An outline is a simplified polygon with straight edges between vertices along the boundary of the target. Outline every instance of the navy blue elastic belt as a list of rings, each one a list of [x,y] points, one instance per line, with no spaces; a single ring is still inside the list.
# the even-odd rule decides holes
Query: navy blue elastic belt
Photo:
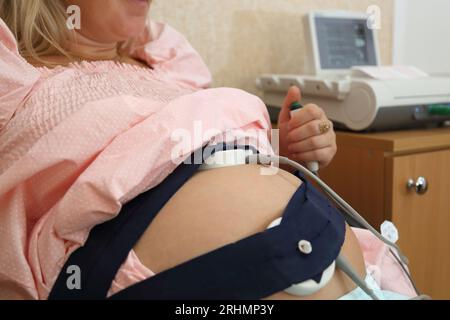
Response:
[[[109,299],[132,299],[173,300],[177,299],[190,300],[205,299],[209,300],[230,299],[262,299],[309,279],[320,281],[323,271],[339,256],[345,237],[345,222],[340,213],[331,205],[327,199],[305,180],[299,176],[303,180],[303,184],[294,194],[286,208],[280,225],[193,259],[129,287],[114,295]],[[156,187],[142,194],[125,205],[117,217],[92,229],[87,242],[70,256],[53,287],[48,299],[105,299],[117,272],[134,246],[163,207],[170,199],[199,168],[200,164],[181,164],[166,180]],[[70,275],[71,266],[77,266],[81,272],[81,289],[70,289],[67,283]],[[299,240],[306,240],[312,245],[313,251],[308,254],[301,253],[298,248]]]

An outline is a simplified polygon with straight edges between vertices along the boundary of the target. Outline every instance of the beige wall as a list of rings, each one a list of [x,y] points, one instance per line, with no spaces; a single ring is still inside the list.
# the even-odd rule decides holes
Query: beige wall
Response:
[[[303,73],[305,56],[302,16],[310,10],[329,10],[335,9],[344,10],[361,11],[365,12],[367,7],[374,4],[380,6],[382,14],[382,27],[379,36],[382,63],[387,64],[391,63],[393,0],[154,0],[151,15],[152,19],[169,23],[185,35],[202,56],[212,72],[214,77],[214,86],[227,86],[241,88],[253,93],[259,93],[254,84],[257,76],[263,73]]]

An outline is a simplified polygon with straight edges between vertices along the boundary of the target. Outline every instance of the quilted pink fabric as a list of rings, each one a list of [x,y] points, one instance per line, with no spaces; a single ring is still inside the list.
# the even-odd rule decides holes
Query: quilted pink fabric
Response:
[[[263,102],[256,97],[239,90],[226,88],[206,89],[210,81],[210,73],[199,56],[183,37],[167,25],[152,23],[143,39],[148,43],[136,43],[130,50],[150,63],[153,69],[106,62],[84,63],[54,69],[36,68],[30,65],[19,55],[13,35],[0,20],[0,123],[0,280],[9,280],[24,288],[36,299],[46,298],[66,258],[85,241],[91,228],[117,215],[124,203],[161,182],[177,165],[172,159],[171,150],[181,142],[172,139],[172,133],[182,129],[193,134],[200,120],[204,135],[188,144],[180,158],[184,157],[210,140],[215,134],[233,129],[242,129],[244,133],[250,129],[270,129],[270,121]],[[113,284],[112,292],[152,274],[144,268],[132,252]]]

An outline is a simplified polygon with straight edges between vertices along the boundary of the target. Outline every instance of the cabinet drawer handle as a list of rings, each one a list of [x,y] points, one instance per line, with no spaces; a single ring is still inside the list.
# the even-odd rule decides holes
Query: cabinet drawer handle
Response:
[[[429,187],[428,182],[425,177],[419,177],[416,182],[412,179],[409,179],[407,182],[407,186],[408,190],[415,190],[416,193],[420,195],[423,195],[427,193]]]

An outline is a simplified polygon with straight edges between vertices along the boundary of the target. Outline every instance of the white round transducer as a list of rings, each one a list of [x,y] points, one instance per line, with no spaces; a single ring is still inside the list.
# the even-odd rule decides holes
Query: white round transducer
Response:
[[[335,271],[336,265],[334,260],[333,263],[326,269],[324,271],[320,282],[318,283],[312,279],[303,282],[298,284],[293,285],[285,290],[285,292],[291,295],[298,296],[302,297],[311,295],[317,292],[325,287],[329,283],[333,276]],[[313,249],[311,245],[308,241],[304,240],[299,240],[299,249],[300,253],[305,254],[310,254]],[[278,218],[269,225],[268,229],[281,225],[282,218]]]

